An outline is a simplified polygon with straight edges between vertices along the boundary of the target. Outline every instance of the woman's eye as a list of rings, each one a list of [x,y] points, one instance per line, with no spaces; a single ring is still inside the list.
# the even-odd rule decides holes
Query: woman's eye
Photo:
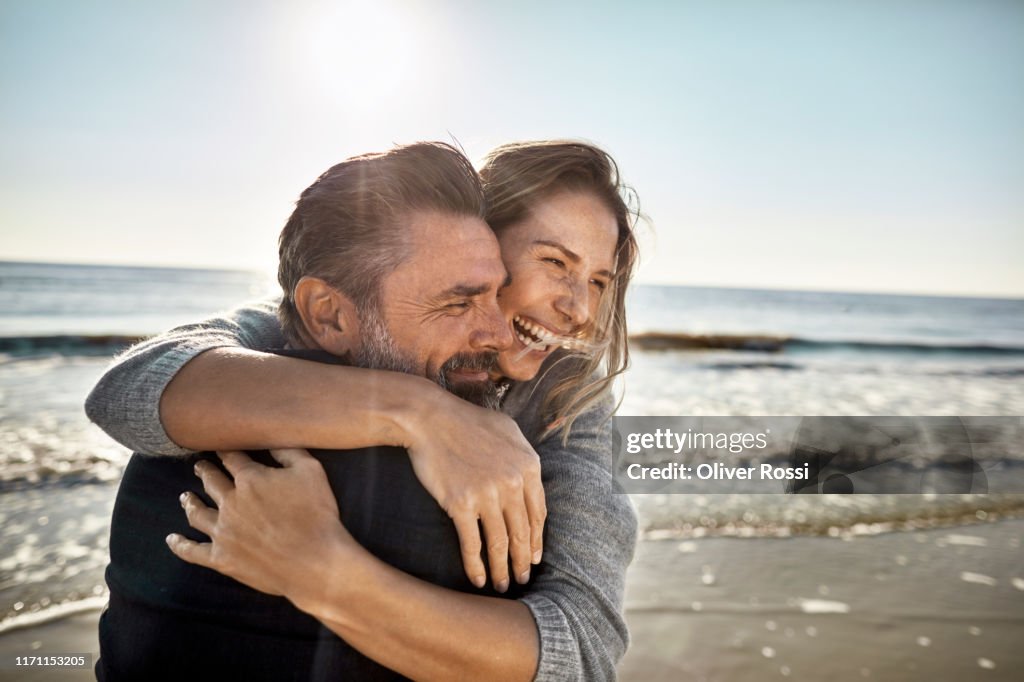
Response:
[[[591,284],[595,285],[601,292],[605,291],[607,287],[607,283],[603,281],[599,280],[591,280]]]

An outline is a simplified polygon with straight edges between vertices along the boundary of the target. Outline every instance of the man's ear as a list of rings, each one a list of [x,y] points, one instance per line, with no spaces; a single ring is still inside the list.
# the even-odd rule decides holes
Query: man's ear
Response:
[[[295,289],[294,295],[295,305],[304,325],[306,334],[311,342],[321,349],[338,356],[343,356],[357,349],[359,336],[358,317],[355,305],[348,297],[323,280],[315,277],[308,276],[300,279]]]

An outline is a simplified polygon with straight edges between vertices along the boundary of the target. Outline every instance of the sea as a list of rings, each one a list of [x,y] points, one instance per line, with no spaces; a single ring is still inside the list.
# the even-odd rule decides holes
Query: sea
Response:
[[[629,327],[633,336],[631,368],[620,383],[621,415],[877,415],[906,416],[957,415],[1024,416],[1024,300],[638,285],[629,295]],[[115,354],[137,339],[276,293],[276,282],[266,272],[0,262],[0,632],[101,605],[107,596],[102,573],[108,559],[109,520],[118,480],[130,454],[87,421],[82,406],[86,395]],[[759,495],[634,495],[644,537],[687,540],[706,536],[785,537],[796,535],[854,536],[983,523],[1024,516],[1024,494],[813,496]]]

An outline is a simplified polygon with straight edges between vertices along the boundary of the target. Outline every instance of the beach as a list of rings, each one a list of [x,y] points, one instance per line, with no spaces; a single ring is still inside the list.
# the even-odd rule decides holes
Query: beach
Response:
[[[826,537],[642,539],[628,574],[626,612],[633,644],[619,668],[623,681],[665,680],[754,681],[777,679],[816,680],[1017,680],[1024,667],[1024,566],[1021,551],[1024,520],[1014,519],[993,523],[839,539]],[[97,654],[96,609],[0,635],[0,658],[66,652]],[[7,670],[0,671],[0,680],[93,680],[91,670]]]
[[[809,495],[701,494],[633,494],[641,530],[636,556],[627,576],[626,614],[633,642],[619,668],[622,680],[1017,680],[1024,670],[1024,491],[1012,489],[1004,494]],[[265,278],[231,272],[0,264],[0,549],[0,680],[93,679],[91,671],[13,667],[13,656],[97,653],[96,622],[107,594],[104,580],[111,509],[122,469],[131,454],[88,422],[81,407],[86,394],[124,343],[254,297]],[[658,334],[658,348],[636,347],[619,415],[1024,415],[1024,301],[639,287],[631,303],[631,325],[637,334]],[[1021,469],[1024,449],[1002,453],[1003,464]],[[982,462],[991,481],[1003,472],[992,459]]]

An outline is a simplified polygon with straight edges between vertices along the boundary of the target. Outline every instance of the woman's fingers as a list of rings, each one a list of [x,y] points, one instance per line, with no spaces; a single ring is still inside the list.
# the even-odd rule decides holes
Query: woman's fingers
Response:
[[[173,533],[164,538],[172,552],[181,559],[190,563],[195,564],[209,568],[213,568],[211,554],[213,546],[209,543],[198,543],[188,539],[178,533]]]
[[[190,526],[209,536],[213,536],[213,531],[217,521],[217,512],[209,507],[197,496],[188,492],[183,492],[179,498],[182,506],[184,509]]]
[[[211,462],[205,460],[201,460],[195,463],[194,469],[195,473],[200,478],[207,493],[213,500],[216,505],[221,506],[226,495],[232,491],[234,486],[230,479],[215,465]]]
[[[486,583],[486,571],[481,554],[482,546],[478,521],[478,515],[474,512],[467,511],[451,515],[459,538],[462,558],[465,572],[471,583],[481,589]]]
[[[531,556],[530,560],[532,564],[539,564],[543,553],[543,533],[547,515],[546,500],[540,476],[538,475],[531,480],[527,480],[524,485],[524,497],[530,525],[530,540]]]
[[[508,533],[509,552],[514,579],[520,584],[525,584],[529,579],[531,560],[531,537],[530,526],[525,507],[522,502],[522,493],[518,491],[518,503],[507,505],[504,514],[505,525]]]
[[[531,522],[522,504],[509,504],[505,510],[498,509],[496,502],[491,509],[480,512],[468,509],[451,515],[457,531],[466,575],[474,585],[481,588],[485,584],[487,572],[481,554],[482,546],[480,530],[482,524],[491,581],[497,591],[502,592],[507,590],[510,581],[509,570],[509,559],[511,555],[513,573],[517,582],[524,585],[529,579],[531,559],[533,555],[531,543]]]
[[[284,467],[293,467],[313,458],[306,449],[296,448],[283,448],[270,450],[271,456]]]
[[[509,538],[503,514],[499,509],[485,511],[481,516],[487,550],[488,562],[492,583],[497,592],[505,592],[509,587],[508,562]]]
[[[256,465],[252,459],[245,453],[241,451],[219,451],[217,453],[225,467],[232,476],[237,477],[245,468]]]

